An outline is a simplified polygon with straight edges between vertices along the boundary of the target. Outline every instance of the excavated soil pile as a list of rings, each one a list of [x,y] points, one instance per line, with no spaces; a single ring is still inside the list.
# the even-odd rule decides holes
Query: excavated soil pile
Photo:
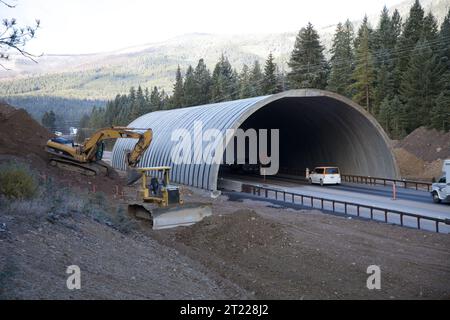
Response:
[[[34,164],[40,166],[45,165],[47,157],[44,148],[46,141],[52,136],[50,132],[33,119],[24,109],[17,109],[5,104],[0,104],[0,154],[4,154],[18,156],[27,158]]]
[[[412,179],[429,180],[435,177],[439,177],[441,174],[443,159],[450,159],[450,132],[445,133],[432,129],[430,130],[423,127],[420,127],[403,139],[395,144],[394,150],[398,165],[399,165],[402,177]]]
[[[445,159],[450,158],[450,132],[444,133],[445,132],[440,132],[435,129],[430,130],[423,127],[419,127],[402,140],[397,143],[396,148],[402,148],[416,156],[418,158],[424,161],[434,161],[440,159]]]
[[[4,103],[0,103],[0,160],[11,161],[23,161],[29,164],[41,174],[47,176],[55,178],[60,182],[68,186],[73,186],[84,189],[96,190],[111,194],[115,191],[116,185],[121,186],[125,186],[125,181],[119,177],[117,173],[111,168],[111,176],[107,177],[88,177],[75,173],[48,166],[48,155],[44,150],[47,140],[53,136],[47,129],[43,127],[36,121],[23,109],[17,109]]]
[[[192,247],[203,248],[207,250],[212,250],[221,257],[237,258],[248,251],[259,247],[276,246],[283,247],[285,242],[287,242],[286,234],[280,227],[280,225],[257,214],[253,211],[249,210],[238,210],[232,214],[222,215],[214,215],[205,219],[189,228],[180,229],[175,236],[178,241],[188,246]]]

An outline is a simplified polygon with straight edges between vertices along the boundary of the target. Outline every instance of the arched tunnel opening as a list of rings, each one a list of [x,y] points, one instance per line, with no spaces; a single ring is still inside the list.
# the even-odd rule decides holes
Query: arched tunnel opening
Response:
[[[244,130],[255,129],[258,133],[259,129],[279,129],[279,173],[291,173],[304,176],[306,168],[312,169],[318,166],[338,166],[342,173],[378,177],[397,177],[397,168],[387,140],[381,128],[374,119],[366,115],[356,107],[340,100],[325,96],[314,96],[310,97],[286,97],[270,102],[250,115],[239,127]],[[256,166],[246,165],[221,165],[219,172],[219,177],[232,173],[247,174],[257,174],[258,163]],[[249,138],[247,140],[245,149],[247,153],[246,162],[248,163]],[[237,154],[235,146],[234,159],[237,164]],[[230,148],[230,143],[226,148]]]
[[[172,168],[170,177],[173,182],[212,191],[216,190],[219,178],[225,176],[230,169],[230,162],[235,164],[239,153],[235,152],[231,160],[222,165],[216,162],[204,161],[203,155],[214,154],[214,158],[227,157],[231,146],[228,131],[240,128],[246,131],[253,128],[257,131],[279,129],[279,173],[292,172],[298,175],[304,175],[306,168],[312,169],[317,166],[339,166],[341,173],[386,178],[398,178],[398,170],[387,136],[376,120],[361,107],[344,97],[327,91],[312,89],[299,89],[268,96],[250,98],[179,109],[165,110],[148,113],[133,121],[129,126],[135,128],[152,128],[154,134],[151,146],[144,154],[138,166],[144,167],[157,166],[168,166]],[[126,170],[125,154],[136,144],[132,139],[119,139],[113,148],[112,163],[116,169]],[[174,135],[181,130],[186,136],[186,140],[182,139],[186,147],[186,154],[189,161],[178,163],[173,160],[173,156],[180,143]],[[214,142],[205,135],[209,129],[220,133]],[[228,144],[224,154],[223,149],[224,136]],[[196,131],[196,124],[200,124],[201,129]],[[269,142],[269,158],[274,156],[270,151]]]

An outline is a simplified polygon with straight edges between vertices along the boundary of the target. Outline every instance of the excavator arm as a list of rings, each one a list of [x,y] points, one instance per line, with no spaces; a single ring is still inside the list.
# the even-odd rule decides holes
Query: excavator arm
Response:
[[[45,150],[53,156],[49,163],[55,166],[89,175],[93,175],[108,171],[107,166],[98,162],[97,153],[101,147],[104,140],[124,138],[132,138],[138,140],[134,147],[127,156],[127,163],[129,167],[136,167],[144,153],[152,142],[153,134],[151,129],[145,129],[121,127],[112,127],[98,130],[81,145],[76,145],[71,142],[58,138],[48,140]]]
[[[143,154],[149,146],[152,140],[153,136],[151,129],[143,129],[120,127],[113,127],[99,130],[95,133],[81,146],[80,151],[81,154],[85,154],[87,161],[91,161],[95,159],[95,155],[99,146],[102,141],[106,140],[124,138],[133,138],[138,140],[133,149],[127,156],[128,166],[135,167]],[[133,130],[147,130],[143,133],[140,133]]]

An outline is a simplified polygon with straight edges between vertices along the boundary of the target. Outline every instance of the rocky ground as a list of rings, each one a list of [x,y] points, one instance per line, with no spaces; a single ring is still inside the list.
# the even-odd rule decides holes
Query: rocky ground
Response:
[[[448,235],[431,233],[373,222],[328,215],[313,211],[276,208],[269,203],[246,200],[242,202],[229,201],[225,195],[213,201],[213,216],[193,226],[154,231],[145,223],[133,223],[125,228],[120,227],[130,222],[110,223],[115,219],[106,219],[80,211],[69,210],[70,214],[50,214],[46,212],[36,215],[39,210],[30,206],[2,212],[0,222],[5,226],[0,234],[0,297],[4,299],[26,298],[87,299],[376,299],[450,299],[450,239]],[[77,292],[66,289],[66,267],[74,264],[80,266],[82,273],[82,289]],[[366,285],[368,265],[378,265],[381,269],[381,290],[368,290]],[[203,195],[185,192],[185,201],[212,201]],[[122,206],[125,200],[112,200],[115,206]]]

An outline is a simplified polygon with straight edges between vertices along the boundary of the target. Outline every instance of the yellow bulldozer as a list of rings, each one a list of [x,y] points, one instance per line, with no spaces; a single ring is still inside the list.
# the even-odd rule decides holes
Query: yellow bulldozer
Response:
[[[140,159],[151,143],[153,136],[152,129],[144,129],[121,127],[112,127],[99,130],[81,144],[76,144],[72,141],[59,137],[48,140],[46,150],[50,155],[50,165],[89,176],[98,175],[108,175],[110,167],[102,161],[105,140],[124,138],[132,138],[137,139],[136,146],[126,155],[128,186],[141,179],[141,186],[138,192],[137,200],[128,204],[128,213],[135,218],[151,221],[153,229],[162,229],[193,224],[201,220],[206,216],[211,215],[211,204],[197,203],[185,203],[181,198],[179,187],[169,183],[170,167],[137,168]]]
[[[170,167],[164,166],[159,167],[148,167],[135,169],[140,173],[141,185],[137,193],[136,202],[128,204],[128,210],[129,215],[136,218],[151,221],[153,230],[162,229],[180,226],[187,226],[195,223],[212,214],[211,203],[186,203],[182,200],[179,187],[170,184]]]

